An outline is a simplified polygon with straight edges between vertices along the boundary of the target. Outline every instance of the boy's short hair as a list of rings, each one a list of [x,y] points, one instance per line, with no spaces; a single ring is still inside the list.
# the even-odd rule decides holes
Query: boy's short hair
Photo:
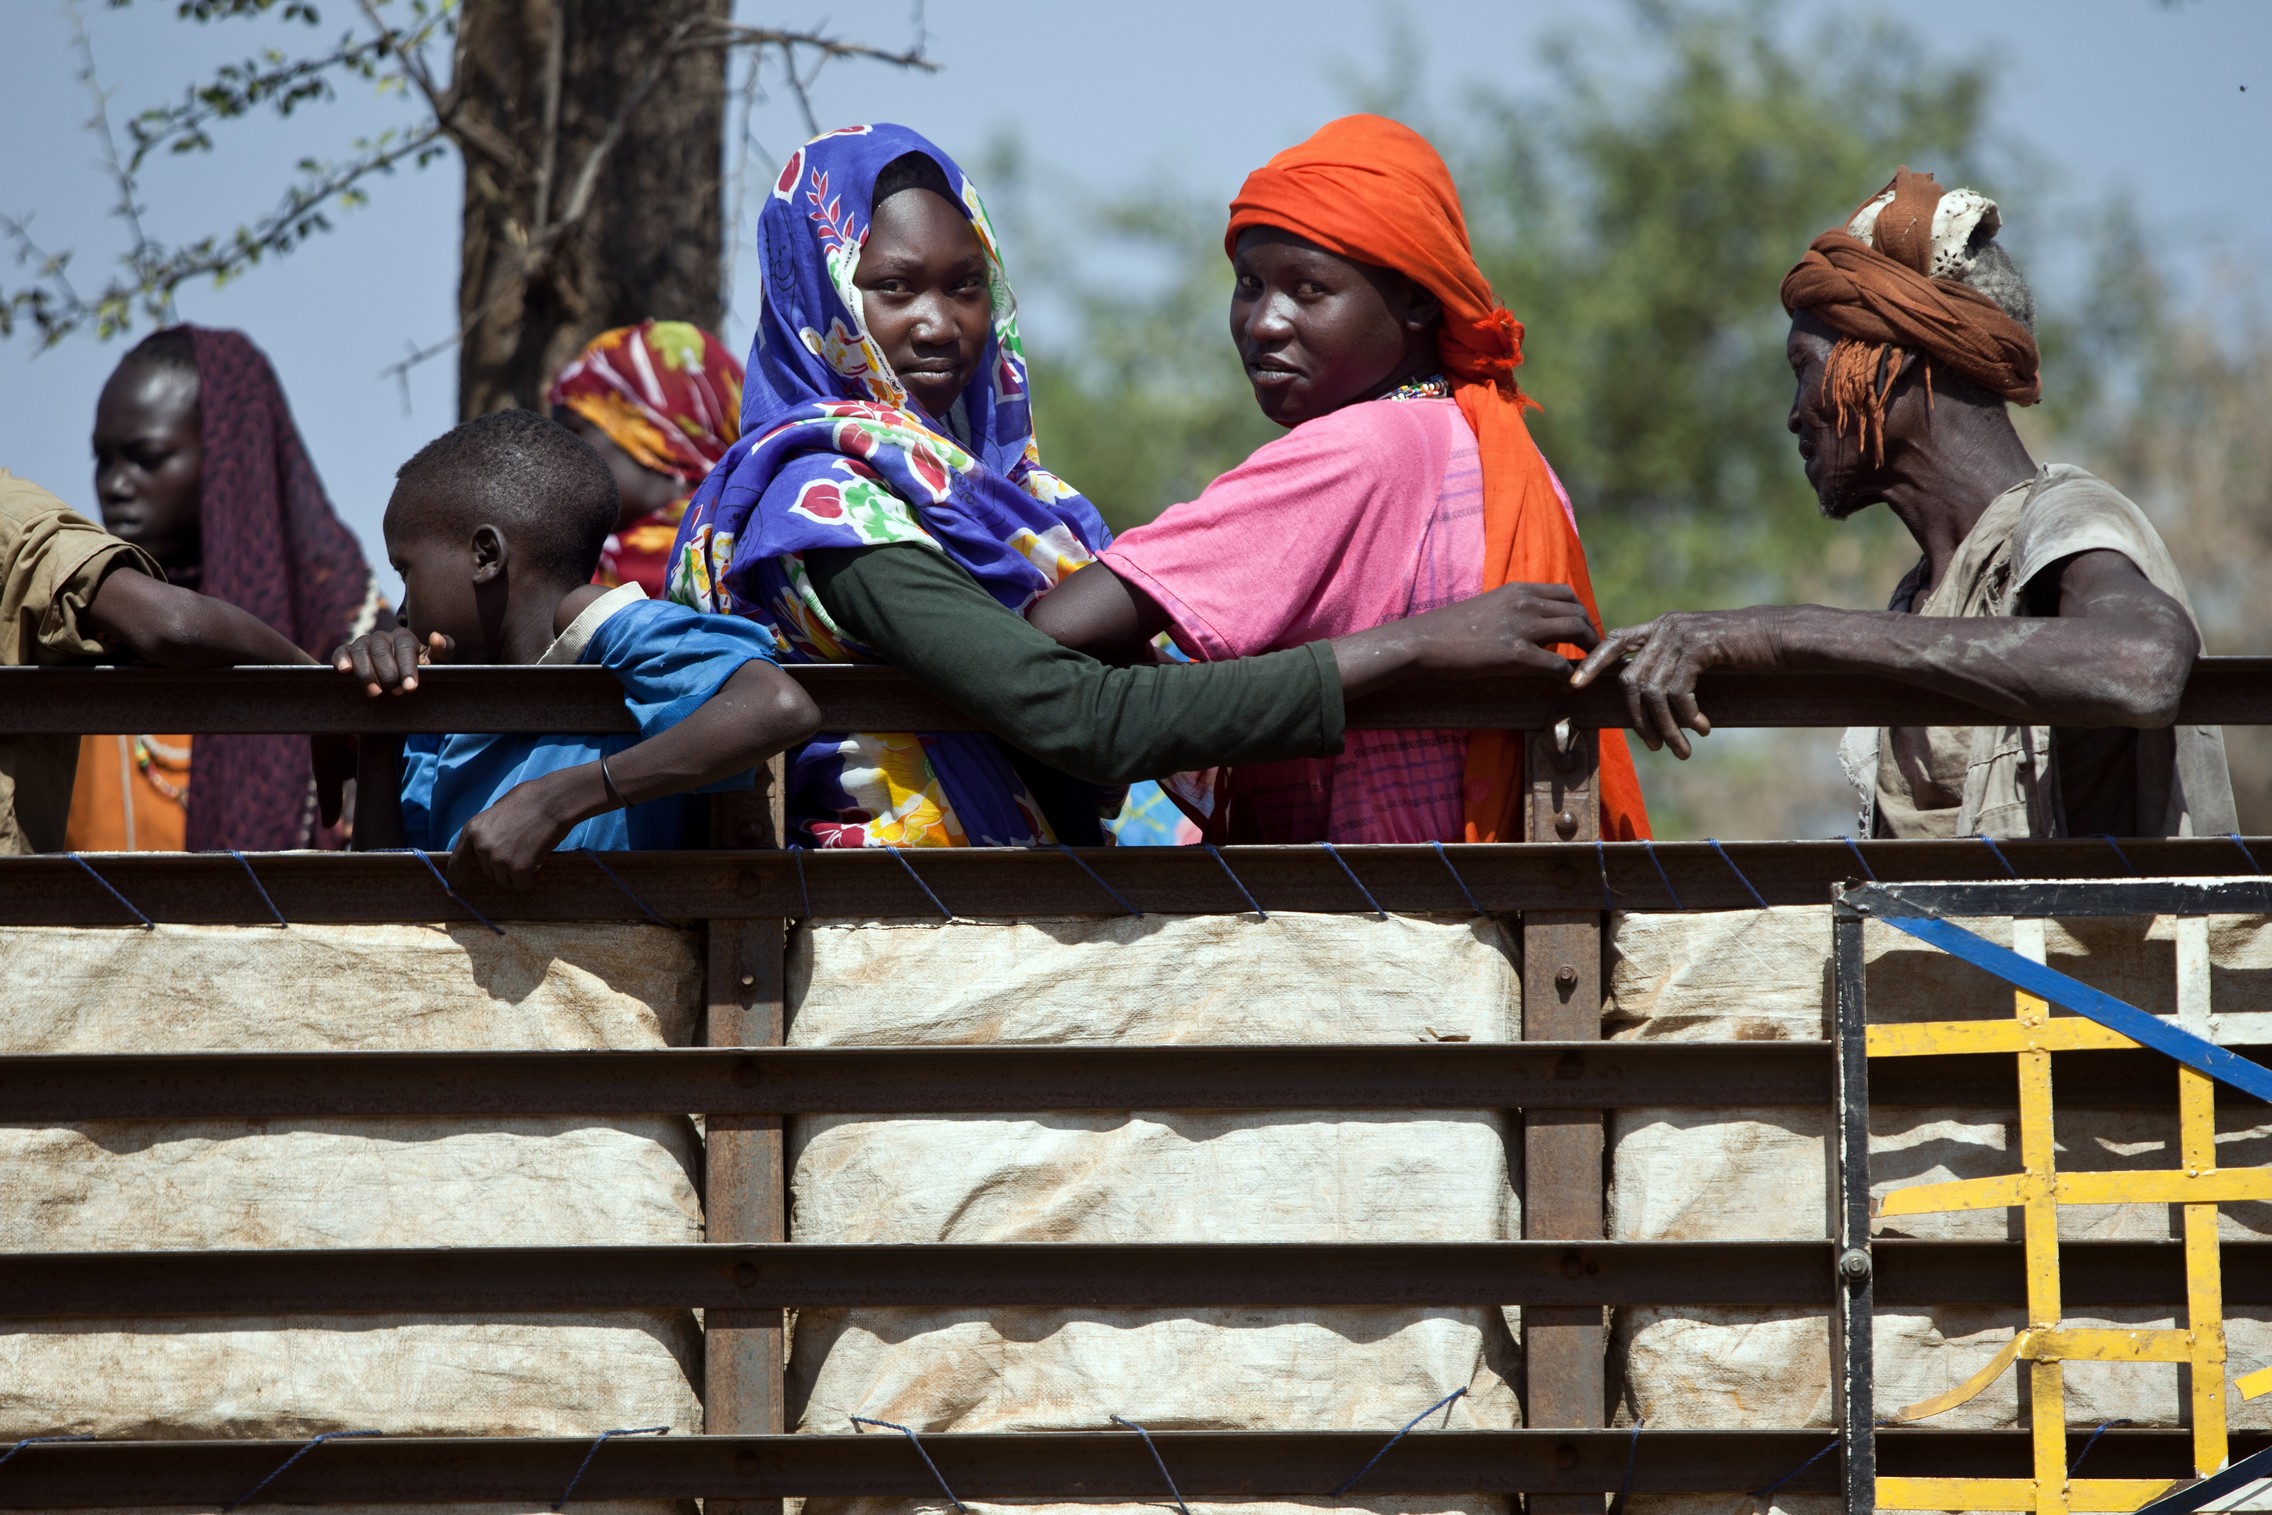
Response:
[[[617,528],[621,500],[612,473],[588,444],[559,423],[529,410],[507,409],[480,416],[443,434],[417,452],[397,472],[398,487],[416,492],[417,514],[409,526],[467,530],[485,522],[505,530],[515,551],[533,560],[538,569],[582,581],[594,574],[607,537]]]
[[[188,326],[174,326],[161,329],[145,337],[126,353],[118,365],[122,369],[129,366],[182,373],[193,379],[198,377],[195,343]]]

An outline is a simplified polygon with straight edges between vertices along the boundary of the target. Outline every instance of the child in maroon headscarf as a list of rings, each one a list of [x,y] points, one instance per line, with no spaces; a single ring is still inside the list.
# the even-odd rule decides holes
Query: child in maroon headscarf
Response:
[[[171,582],[237,605],[319,660],[376,623],[381,607],[373,576],[354,537],[331,507],[266,357],[240,332],[181,326],[157,332],[128,352],[103,388],[95,421],[96,493],[108,529],[154,556]],[[320,826],[307,736],[210,735],[194,741],[184,734],[84,738],[67,834],[71,848],[83,850],[271,850],[333,844]]]

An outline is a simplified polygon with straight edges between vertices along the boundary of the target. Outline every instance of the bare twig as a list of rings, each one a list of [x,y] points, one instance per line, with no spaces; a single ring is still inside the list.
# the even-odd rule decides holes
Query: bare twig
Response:
[[[81,58],[81,78],[92,98],[95,112],[85,125],[101,144],[105,167],[119,195],[113,213],[125,221],[134,240],[125,260],[139,272],[147,267],[155,255],[155,248],[141,220],[137,181],[120,159],[108,113],[108,98],[99,81],[91,45],[78,0],[70,0],[66,7],[72,28],[74,44]],[[175,318],[171,288],[160,289],[154,302],[149,297],[152,292],[145,278],[141,292],[153,318],[169,324]]]
[[[564,63],[566,19],[559,0],[553,0],[546,44],[545,84],[542,111],[542,138],[537,171],[532,222],[541,229],[549,218],[553,179],[557,160],[559,111]]]

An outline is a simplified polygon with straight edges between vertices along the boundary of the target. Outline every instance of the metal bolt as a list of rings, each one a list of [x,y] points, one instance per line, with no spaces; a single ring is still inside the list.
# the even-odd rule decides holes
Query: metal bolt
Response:
[[[1577,829],[1577,819],[1573,811],[1564,809],[1556,814],[1554,821],[1556,832],[1565,841],[1573,838]]]
[[[742,1087],[753,1087],[759,1083],[761,1076],[759,1066],[754,1059],[744,1058],[737,1061],[733,1075],[735,1083]]]
[[[736,1287],[745,1289],[753,1287],[757,1283],[759,1275],[757,1266],[753,1262],[743,1261],[735,1266],[732,1273],[732,1280]]]
[[[1558,967],[1554,976],[1554,981],[1557,988],[1565,993],[1574,990],[1578,977],[1576,969],[1571,965],[1565,964]]]
[[[1851,1283],[1859,1284],[1870,1277],[1872,1270],[1872,1262],[1868,1252],[1858,1248],[1843,1251],[1837,1263],[1840,1276]]]

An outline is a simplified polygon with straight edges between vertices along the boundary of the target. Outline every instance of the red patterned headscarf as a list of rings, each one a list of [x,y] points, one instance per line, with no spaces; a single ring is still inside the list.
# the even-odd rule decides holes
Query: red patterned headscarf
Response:
[[[687,322],[649,320],[600,333],[554,380],[545,397],[549,406],[563,406],[591,422],[643,467],[679,479],[691,491],[739,436],[743,367],[716,337]]]
[[[372,574],[355,537],[331,506],[297,430],[275,373],[265,355],[241,332],[189,326],[198,372],[201,424],[201,591],[252,613],[318,659],[374,623],[380,604]],[[190,850],[303,848],[316,841],[316,808],[308,737],[293,735],[205,735],[196,740],[186,819],[186,845]]]

